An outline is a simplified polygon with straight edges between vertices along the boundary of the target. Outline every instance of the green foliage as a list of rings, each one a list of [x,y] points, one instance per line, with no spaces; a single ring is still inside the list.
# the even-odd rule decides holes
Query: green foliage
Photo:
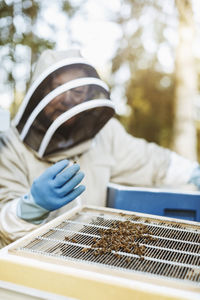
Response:
[[[155,142],[165,147],[170,147],[172,134],[173,116],[173,109],[174,87],[173,83],[167,87],[161,86],[162,78],[166,76],[165,74],[153,71],[154,70],[141,70],[136,72],[134,78],[129,82],[126,93],[127,103],[131,109],[131,114],[127,117],[121,117],[119,118],[129,132],[135,136],[144,138],[151,142]]]
[[[65,1],[62,1],[62,11],[67,13],[70,18],[73,17],[78,10],[79,8],[80,7],[73,4],[73,6],[71,2],[72,1],[67,0],[63,0]]]

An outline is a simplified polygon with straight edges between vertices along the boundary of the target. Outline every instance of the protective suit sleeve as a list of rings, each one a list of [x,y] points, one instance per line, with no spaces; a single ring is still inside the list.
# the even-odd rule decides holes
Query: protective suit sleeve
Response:
[[[196,172],[195,170],[198,170],[198,163],[194,161],[194,162],[187,159],[179,155],[174,152],[171,152],[169,166],[167,170],[166,175],[163,181],[163,184],[167,186],[175,184],[176,185],[180,185],[184,183],[186,184],[189,183],[193,183],[196,185],[193,181],[195,181],[196,176],[198,177],[199,175],[199,185],[200,183],[200,170]]]
[[[156,144],[148,142],[143,139],[134,137],[127,133],[121,124],[116,120],[112,120],[107,128],[107,138],[112,141],[110,144],[111,149],[109,150],[113,155],[114,160],[115,160],[111,169],[111,182],[119,184],[134,186],[155,186],[159,187],[168,186],[175,188],[185,185],[187,185],[192,172],[197,163],[184,158],[172,151]]]
[[[192,171],[191,175],[189,179],[189,183],[191,183],[195,185],[198,189],[199,191],[200,189],[200,165],[196,165],[194,169]]]
[[[33,155],[20,140],[17,135],[15,130],[11,127],[9,131],[5,134],[0,135],[0,247],[5,246],[19,238],[23,237],[24,235],[40,226],[26,221],[18,217],[17,212],[18,203],[19,203],[22,196],[29,193],[32,181],[31,175],[31,171],[35,166],[35,160],[31,161]],[[41,171],[36,164],[36,168],[39,174]],[[47,163],[44,167],[44,169],[49,166]],[[30,172],[28,167],[30,162]]]
[[[38,228],[39,225],[27,222],[18,217],[16,213],[17,209],[17,206],[20,199],[19,198],[8,202],[2,207],[1,211],[0,234],[0,247],[5,246],[13,241],[14,241],[19,238],[20,238],[31,231],[37,228]]]
[[[49,213],[49,211],[36,204],[30,192],[20,198],[17,205],[17,216],[22,219],[28,222],[35,224],[40,224],[48,217]]]

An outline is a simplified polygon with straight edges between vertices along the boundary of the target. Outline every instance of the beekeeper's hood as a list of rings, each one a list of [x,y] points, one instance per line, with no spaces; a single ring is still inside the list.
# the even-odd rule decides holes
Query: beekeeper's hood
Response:
[[[31,85],[25,97],[13,122],[19,131],[21,140],[28,145],[38,153],[40,157],[48,155],[62,150],[67,149],[93,138],[106,123],[114,115],[114,105],[110,99],[108,87],[99,77],[94,67],[82,58],[77,50],[66,51],[58,52],[50,50],[45,50],[39,59],[34,72]]]

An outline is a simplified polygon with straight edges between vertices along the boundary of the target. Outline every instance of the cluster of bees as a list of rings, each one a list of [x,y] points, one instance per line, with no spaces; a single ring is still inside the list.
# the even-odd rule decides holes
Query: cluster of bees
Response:
[[[142,260],[145,252],[145,246],[140,244],[139,241],[142,237],[143,243],[147,240],[152,240],[151,233],[146,225],[140,224],[134,224],[133,222],[126,220],[128,221],[115,221],[111,224],[111,228],[107,229],[99,229],[100,238],[95,238],[93,239],[91,248],[84,248],[80,251],[86,252],[92,249],[95,256],[109,253],[113,253],[119,259],[124,257],[117,252],[122,252],[139,255]],[[131,258],[127,257],[126,261],[129,262]]]

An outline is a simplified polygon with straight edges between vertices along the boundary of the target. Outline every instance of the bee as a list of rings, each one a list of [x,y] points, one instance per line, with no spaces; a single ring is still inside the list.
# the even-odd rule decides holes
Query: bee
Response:
[[[84,248],[80,251],[86,253],[89,249],[88,248]]]
[[[72,237],[71,242],[76,243],[77,243],[77,241],[74,237],[73,239]]]

